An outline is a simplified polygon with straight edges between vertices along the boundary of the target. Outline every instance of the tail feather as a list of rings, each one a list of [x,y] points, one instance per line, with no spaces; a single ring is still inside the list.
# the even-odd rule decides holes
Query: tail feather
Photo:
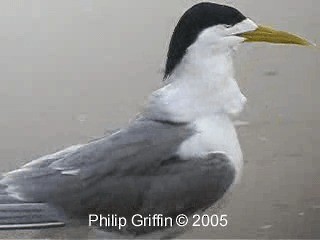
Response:
[[[34,229],[41,228],[62,227],[65,225],[64,216],[58,211],[54,208],[46,204],[40,203],[9,203],[7,204],[0,204],[0,230],[21,229]]]
[[[12,194],[8,193],[8,186],[0,183],[0,230],[21,229],[35,229],[40,228],[61,227],[65,225],[65,217],[63,213],[54,207],[48,204],[42,203],[30,203],[26,202]]]

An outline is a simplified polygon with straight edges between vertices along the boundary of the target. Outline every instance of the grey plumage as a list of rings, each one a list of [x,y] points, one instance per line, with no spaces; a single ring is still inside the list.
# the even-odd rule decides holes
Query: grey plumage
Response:
[[[0,204],[0,218],[1,216],[0,225],[1,230],[9,229],[24,229],[33,228],[56,227],[61,227],[65,225],[64,221],[65,221],[64,215],[56,208],[48,204],[40,203],[9,203],[7,204]]]
[[[74,146],[54,154],[43,157],[26,165],[20,169],[4,175],[0,180],[0,228],[51,227],[58,224],[72,225],[76,222],[88,226],[90,214],[103,215],[116,215],[129,219],[127,228],[109,227],[102,229],[112,233],[127,234],[135,236],[150,233],[164,233],[163,228],[156,225],[152,227],[134,227],[130,220],[133,215],[139,214],[143,217],[158,214],[174,219],[179,214],[189,215],[208,208],[220,200],[233,184],[238,182],[243,165],[243,156],[232,118],[243,110],[246,100],[234,77],[232,56],[235,48],[245,40],[239,34],[256,30],[258,26],[251,20],[245,17],[234,8],[210,3],[200,3],[186,12],[179,21],[170,42],[164,86],[153,92],[140,116],[127,127],[113,134],[83,145]],[[173,233],[174,227],[167,230]]]
[[[84,145],[79,145],[56,154],[50,155],[26,165],[19,170],[6,175],[0,180],[0,227],[8,223],[1,215],[10,213],[10,209],[22,212],[27,211],[26,207],[34,206],[40,208],[43,213],[37,220],[44,222],[52,222],[52,216],[55,215],[54,221],[61,221],[63,215],[67,215],[66,223],[73,218],[83,219],[87,224],[88,214],[115,214],[128,217],[138,213],[145,215],[159,213],[169,216],[175,216],[181,213],[190,214],[209,207],[222,197],[234,180],[235,171],[233,166],[225,155],[216,153],[209,154],[200,159],[182,159],[175,153],[182,142],[195,133],[192,127],[188,124],[177,124],[161,122],[140,118],[124,129],[114,134]],[[154,231],[156,228],[138,228],[129,225],[126,231],[133,234],[140,234]],[[10,219],[10,224],[18,225],[25,223],[18,217]],[[1,211],[5,207],[9,207],[7,212]],[[52,209],[56,209],[56,214],[52,213]],[[46,218],[46,208],[49,213]],[[63,214],[59,214],[62,209]]]

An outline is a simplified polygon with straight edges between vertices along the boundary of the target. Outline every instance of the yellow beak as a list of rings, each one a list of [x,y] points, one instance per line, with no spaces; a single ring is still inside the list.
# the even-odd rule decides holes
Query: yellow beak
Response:
[[[292,44],[306,46],[313,46],[315,45],[311,43],[305,39],[293,34],[287,32],[274,30],[270,27],[263,26],[259,26],[255,31],[249,32],[248,32],[238,35],[245,38],[245,42],[263,42],[279,44]]]

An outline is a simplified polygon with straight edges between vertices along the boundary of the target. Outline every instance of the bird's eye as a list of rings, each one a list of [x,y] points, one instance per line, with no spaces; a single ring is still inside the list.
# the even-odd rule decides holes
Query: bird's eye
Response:
[[[231,25],[225,24],[224,27],[227,28],[231,28],[233,26]]]

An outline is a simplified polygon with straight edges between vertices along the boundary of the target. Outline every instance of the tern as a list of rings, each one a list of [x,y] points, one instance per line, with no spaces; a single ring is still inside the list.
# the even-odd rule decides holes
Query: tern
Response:
[[[232,7],[208,2],[204,2],[195,5],[185,12],[175,28],[169,46],[164,76],[163,87],[152,93],[142,112],[124,128],[117,132],[86,144],[77,145],[33,161],[16,170],[3,175],[0,179],[0,229],[25,229],[59,227],[66,226],[76,219],[88,226],[88,215],[116,216],[128,219],[126,227],[120,229],[115,226],[95,226],[104,232],[136,237],[170,230],[177,226],[136,226],[128,220],[136,215],[149,217],[155,214],[174,218],[182,214],[189,216],[212,207],[228,193],[240,179],[243,166],[243,157],[234,123],[232,119],[240,113],[247,101],[236,82],[233,64],[233,56],[238,46],[246,42],[262,42],[308,46],[313,45],[306,40],[292,34],[256,24],[253,20],[245,16],[238,10]]]

